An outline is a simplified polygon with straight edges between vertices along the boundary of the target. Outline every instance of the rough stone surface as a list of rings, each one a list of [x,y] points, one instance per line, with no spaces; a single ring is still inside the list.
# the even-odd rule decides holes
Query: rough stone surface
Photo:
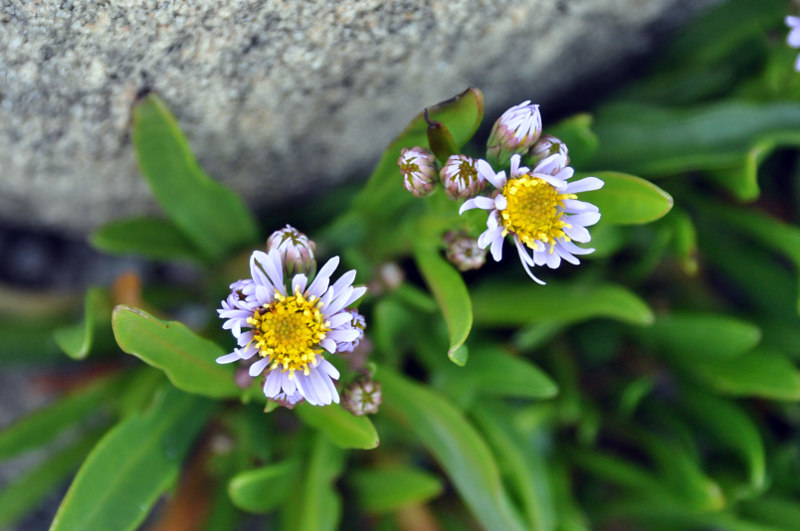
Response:
[[[138,176],[129,137],[130,107],[140,89],[151,88],[160,93],[176,114],[204,168],[245,195],[254,207],[302,193],[320,184],[364,177],[381,150],[421,107],[449,97],[473,84],[485,90],[489,117],[522,99],[550,102],[556,94],[593,75],[608,76],[614,64],[650,48],[662,27],[676,23],[715,0],[432,0],[291,0],[200,0],[188,2],[142,0],[31,2],[2,0],[0,12],[0,219],[80,233],[108,219],[155,209],[147,188]]]

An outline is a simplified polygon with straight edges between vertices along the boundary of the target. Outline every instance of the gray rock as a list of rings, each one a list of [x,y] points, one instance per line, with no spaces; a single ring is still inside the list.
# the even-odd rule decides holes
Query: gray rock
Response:
[[[524,98],[546,103],[578,81],[608,75],[613,66],[652,47],[658,27],[676,23],[714,0],[493,0],[437,0],[426,2],[407,0],[306,0],[157,2],[149,0],[34,2],[3,0],[0,12],[0,217],[19,223],[81,233],[111,218],[155,210],[155,206],[137,172],[129,137],[130,107],[140,89],[153,88],[169,103],[207,171],[240,191],[254,207],[299,195],[319,185],[364,178],[384,147],[422,107],[450,97],[472,84],[485,90],[489,118]]]

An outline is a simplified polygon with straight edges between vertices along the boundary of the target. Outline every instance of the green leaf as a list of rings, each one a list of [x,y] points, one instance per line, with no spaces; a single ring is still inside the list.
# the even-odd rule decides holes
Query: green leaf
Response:
[[[685,413],[691,417],[695,418],[704,431],[713,434],[716,442],[734,451],[741,457],[748,469],[750,484],[759,491],[766,487],[765,457],[765,450],[758,429],[753,421],[741,408],[731,401],[723,399],[696,389],[686,387],[682,389],[679,395],[683,404]]]
[[[775,400],[792,401],[800,400],[800,372],[794,364],[783,355],[760,349],[732,359],[708,360],[682,360],[681,365],[690,373],[716,391],[735,396],[752,396]]]
[[[495,452],[502,471],[521,503],[529,528],[533,531],[551,530],[556,528],[555,511],[547,469],[547,462],[539,449],[530,444],[526,444],[524,435],[511,424],[510,419],[513,412],[499,402],[482,402],[472,407],[471,414],[486,435]]]
[[[673,206],[673,200],[671,196],[659,187],[641,178],[617,172],[596,172],[591,174],[604,181],[604,186],[600,190],[580,193],[580,199],[596,205],[600,210],[602,223],[621,225],[644,224],[657,220],[667,214]],[[582,174],[575,179],[587,176]]]
[[[510,327],[530,324],[531,322],[572,323],[592,318],[604,317],[638,325],[650,325],[655,318],[646,303],[624,287],[611,284],[592,286],[586,285],[549,283],[544,287],[538,285],[501,282],[485,282],[472,290],[475,324],[487,326]]]
[[[358,469],[348,474],[347,478],[357,497],[359,506],[363,511],[371,513],[385,513],[394,511],[408,505],[423,504],[442,493],[443,487],[441,480],[427,472],[416,468],[404,466],[387,467],[370,469]]]
[[[773,525],[780,529],[791,529],[795,527],[800,520],[800,503],[795,499],[781,497],[771,494],[768,496],[762,496],[753,500],[746,500],[741,503],[740,507],[743,514],[766,524]]]
[[[76,470],[98,439],[97,434],[91,434],[70,445],[66,448],[48,457],[34,468],[4,487],[0,494],[0,527],[6,528],[36,507],[40,500],[66,480],[69,475]]]
[[[259,235],[254,219],[239,198],[229,189],[211,179],[199,166],[174,117],[160,98],[151,93],[135,105],[133,112],[133,142],[142,175],[147,181],[155,197],[168,216],[187,238],[211,260],[221,260],[231,251],[255,241]]]
[[[112,377],[98,381],[57,400],[52,404],[30,414],[0,431],[0,461],[6,460],[27,451],[44,445],[54,440],[67,429],[86,419],[93,412],[103,412],[106,405],[120,383],[120,379]]]
[[[110,328],[110,319],[112,306],[110,296],[104,288],[94,287],[87,291],[85,302],[84,319],[80,323],[57,328],[53,333],[54,338],[59,347],[70,357],[77,360],[84,359],[91,351],[97,333],[103,328]]]
[[[641,334],[644,341],[655,344],[674,355],[693,360],[735,358],[753,349],[761,340],[761,330],[751,323],[725,315],[695,312],[674,312],[668,315],[659,316],[653,325]]]
[[[554,381],[545,373],[531,362],[519,356],[513,356],[499,346],[484,346],[473,349],[470,363],[465,367],[458,367],[448,364],[435,372],[434,383],[460,404],[468,405],[477,397],[491,396],[536,399],[543,399],[555,397],[559,389]]]
[[[402,206],[415,199],[403,189],[401,175],[397,166],[397,161],[403,148],[428,145],[427,136],[427,125],[423,111],[411,121],[407,127],[387,148],[381,157],[367,184],[357,198],[354,207],[362,215],[369,219],[391,219]],[[445,125],[452,135],[457,148],[463,147],[472,137],[482,121],[484,108],[483,95],[479,89],[470,88],[454,98],[428,108],[429,118]]]
[[[80,469],[61,504],[52,524],[51,531],[98,529],[119,530],[133,529],[142,523],[160,495],[167,491],[177,481],[181,462],[188,451],[195,437],[205,424],[212,411],[213,402],[180,392],[170,386],[165,388],[150,411],[142,415],[134,415],[121,422],[104,436],[92,451]]]
[[[547,128],[545,132],[558,138],[568,146],[568,151],[570,159],[572,165],[579,168],[585,166],[586,161],[588,161],[597,150],[599,146],[599,142],[597,137],[592,130],[593,117],[589,114],[584,113],[572,116],[562,120],[552,127]],[[527,166],[536,166],[528,163]]]
[[[419,246],[415,249],[414,258],[426,283],[436,299],[441,309],[447,324],[450,340],[448,355],[452,361],[458,365],[464,365],[466,361],[466,352],[458,349],[463,345],[469,334],[472,326],[472,306],[469,295],[461,275],[441,257],[435,248],[423,246]]]
[[[343,448],[372,449],[377,447],[380,441],[377,433],[371,421],[365,416],[355,416],[338,405],[332,405],[323,407],[315,406],[305,403],[301,403],[295,409],[297,414],[304,423],[318,430],[336,445]]]
[[[218,398],[232,397],[241,395],[241,390],[235,385],[231,368],[219,365],[214,360],[227,353],[218,345],[197,335],[181,323],[173,321],[162,321],[137,308],[121,305],[115,308],[112,319],[114,334],[119,345],[122,350],[139,358],[148,364],[163,371],[175,386],[186,392]]]
[[[254,513],[268,513],[278,508],[290,493],[290,489],[282,488],[275,488],[276,485],[288,485],[299,472],[299,462],[295,460],[286,460],[281,462],[265,466],[260,468],[239,473],[232,478],[228,485],[228,493],[235,506],[242,510]]]
[[[154,260],[188,260],[198,262],[204,261],[204,257],[201,251],[172,223],[166,220],[148,217],[141,217],[113,221],[102,226],[90,236],[90,244],[97,249],[112,254],[130,254],[142,256]]]
[[[681,110],[636,104],[618,104],[607,107],[598,113],[595,130],[603,147],[590,162],[595,167],[612,167],[635,174],[652,176],[669,175],[700,169],[713,170],[732,169],[743,173],[735,180],[727,183],[741,199],[752,199],[758,196],[759,191],[754,168],[770,151],[779,146],[795,146],[800,144],[800,104],[787,102],[755,103],[726,101]]]
[[[297,478],[291,491],[295,494],[283,505],[282,518],[282,528],[300,531],[333,531],[338,528],[342,514],[342,500],[333,483],[342,472],[344,461],[344,452],[320,433],[313,439],[309,463],[303,474]]]
[[[382,410],[414,433],[421,442],[434,456],[444,469],[459,494],[482,526],[488,529],[500,529],[511,531],[525,529],[514,509],[500,479],[498,468],[486,443],[473,427],[453,405],[436,393],[422,386],[405,379],[383,366],[380,371],[384,399]]]

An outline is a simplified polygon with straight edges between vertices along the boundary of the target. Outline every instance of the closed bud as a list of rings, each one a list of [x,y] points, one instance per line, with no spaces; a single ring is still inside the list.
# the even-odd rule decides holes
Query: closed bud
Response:
[[[458,154],[450,156],[440,172],[440,176],[446,195],[453,200],[461,200],[473,197],[479,193],[485,186],[485,181],[479,174],[476,168],[476,160],[467,156]]]
[[[355,381],[347,387],[343,393],[342,400],[342,406],[356,416],[360,416],[377,413],[382,400],[382,391],[381,384],[370,380],[361,379]]]
[[[570,161],[566,144],[559,139],[551,135],[543,135],[533,147],[528,160],[530,165],[534,167],[534,173],[544,173],[550,175],[554,175],[569,165]]]
[[[398,160],[398,165],[403,176],[403,184],[405,189],[417,197],[422,197],[430,194],[433,190],[436,183],[437,171],[435,158],[432,152],[427,149],[421,147],[403,148],[401,154]]]
[[[538,104],[531,104],[529,100],[510,108],[504,112],[494,125],[487,143],[487,156],[494,165],[505,166],[509,161],[512,155],[527,153],[540,137],[542,130],[542,122]]]
[[[273,249],[277,249],[281,256],[287,275],[291,276],[298,273],[309,275],[315,271],[316,267],[316,263],[314,255],[316,248],[316,244],[303,233],[287,224],[285,228],[273,232],[267,241],[267,252]]]
[[[445,234],[444,238],[446,245],[446,257],[452,263],[461,271],[466,271],[472,269],[479,269],[485,263],[486,255],[486,250],[479,247],[476,239],[469,236],[463,232],[458,232],[452,231]]]

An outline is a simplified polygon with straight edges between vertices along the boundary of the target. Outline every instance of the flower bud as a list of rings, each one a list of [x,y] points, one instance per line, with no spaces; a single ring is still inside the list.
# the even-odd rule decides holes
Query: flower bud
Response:
[[[499,166],[506,166],[512,155],[526,153],[540,137],[542,129],[542,121],[537,104],[530,104],[530,99],[520,104],[512,107],[505,111],[495,123],[487,143],[487,156],[489,160]]]
[[[485,187],[485,181],[479,174],[476,168],[476,160],[461,154],[450,156],[445,165],[440,172],[440,176],[445,192],[449,198],[456,200],[467,199],[476,195]]]
[[[463,232],[458,232],[452,231],[445,234],[444,238],[446,245],[446,257],[452,263],[461,271],[466,271],[472,269],[479,269],[485,263],[486,255],[486,250],[479,247],[476,239],[469,236]]]
[[[351,325],[355,330],[359,332],[359,336],[350,342],[342,342],[338,343],[337,352],[353,352],[359,345],[364,336],[364,331],[366,326],[366,322],[364,316],[354,310],[350,309],[346,311],[352,316]]]
[[[366,414],[376,414],[382,401],[382,393],[381,384],[370,380],[357,380],[348,386],[343,393],[342,400],[342,406],[347,410],[357,416],[362,416]]]
[[[398,165],[403,176],[403,184],[406,190],[417,197],[422,197],[430,194],[435,187],[437,170],[434,155],[427,149],[421,147],[403,148],[401,154],[398,160]]]
[[[551,135],[543,135],[533,147],[528,160],[529,164],[534,167],[534,173],[544,173],[550,175],[554,175],[569,165],[570,161],[566,144],[559,139]]]
[[[289,276],[299,273],[310,274],[316,269],[316,265],[314,254],[317,245],[303,233],[287,224],[285,228],[273,232],[267,241],[267,253],[274,248],[278,250],[285,268],[286,272]]]

